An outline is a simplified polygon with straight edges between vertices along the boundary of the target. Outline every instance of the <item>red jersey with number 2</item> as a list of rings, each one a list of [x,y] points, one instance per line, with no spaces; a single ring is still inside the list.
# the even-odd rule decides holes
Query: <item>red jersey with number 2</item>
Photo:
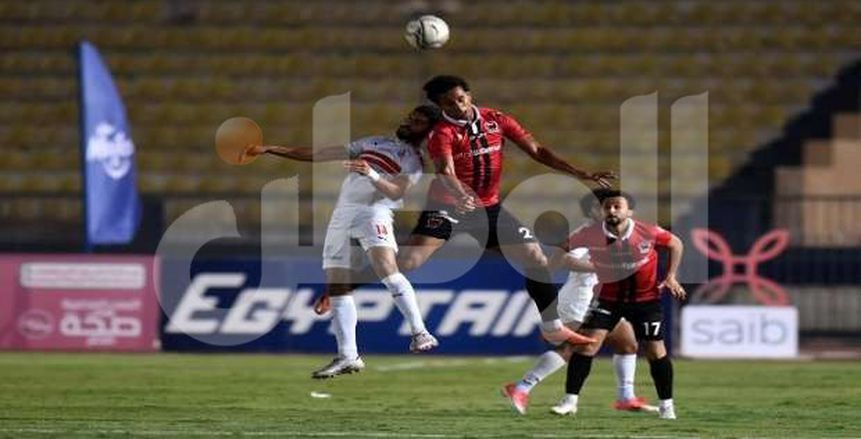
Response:
[[[470,188],[483,206],[490,206],[499,203],[500,182],[503,163],[503,148],[506,138],[518,142],[530,135],[514,118],[497,110],[488,108],[478,108],[479,119],[473,123],[446,118],[436,125],[429,137],[428,144],[429,155],[435,161],[447,155],[451,155],[457,177],[462,184]],[[438,179],[432,183],[430,190],[430,199],[438,202],[451,205],[456,204],[456,199]]]
[[[659,299],[660,295],[657,285],[658,254],[655,247],[667,247],[673,235],[659,226],[631,219],[624,235],[618,237],[607,231],[603,222],[580,229],[570,236],[568,242],[569,249],[584,247],[588,249],[591,262],[594,264],[600,284],[599,298],[606,301],[629,302],[645,302]]]

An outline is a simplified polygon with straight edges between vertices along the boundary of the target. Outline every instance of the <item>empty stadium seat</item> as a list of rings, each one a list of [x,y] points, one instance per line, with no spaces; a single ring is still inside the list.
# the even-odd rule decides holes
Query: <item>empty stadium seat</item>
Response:
[[[351,136],[390,133],[409,108],[421,100],[421,83],[431,75],[448,71],[469,78],[479,104],[497,106],[517,117],[544,143],[585,166],[617,167],[619,107],[628,98],[658,91],[662,119],[676,98],[709,91],[711,177],[725,178],[757,144],[778,133],[783,123],[827,83],[841,65],[857,57],[859,3],[851,1],[815,2],[796,0],[783,2],[639,1],[620,2],[548,0],[537,4],[520,0],[486,14],[498,2],[489,0],[434,5],[453,27],[452,39],[445,50],[415,54],[401,38],[404,21],[418,10],[384,1],[357,2],[321,1],[200,2],[177,8],[160,0],[143,0],[127,3],[99,0],[77,4],[56,0],[0,3],[0,47],[5,52],[0,62],[0,143],[11,146],[0,160],[0,191],[63,192],[81,190],[76,67],[72,47],[85,37],[101,48],[127,105],[138,158],[142,190],[153,193],[238,193],[254,199],[265,181],[310,170],[307,165],[274,158],[261,159],[251,167],[237,168],[221,163],[213,152],[213,133],[223,119],[242,114],[260,122],[268,143],[311,146],[314,102],[326,96],[351,92]],[[544,171],[543,166],[513,151],[506,165],[512,180]],[[24,216],[47,215],[47,208],[28,206],[15,209]],[[325,192],[335,193],[341,180],[326,183]]]

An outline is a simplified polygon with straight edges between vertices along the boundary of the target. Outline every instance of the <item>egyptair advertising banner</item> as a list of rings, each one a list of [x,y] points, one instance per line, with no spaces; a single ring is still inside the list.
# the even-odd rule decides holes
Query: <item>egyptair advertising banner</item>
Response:
[[[157,275],[152,257],[133,256],[43,255],[11,255],[0,258],[0,349],[31,350],[100,351],[153,351],[158,349],[158,305],[155,290]]]
[[[316,315],[313,309],[314,298],[323,291],[323,277],[319,259],[303,258],[266,260],[232,258],[195,261],[191,268],[167,259],[162,261],[162,346],[165,351],[244,351],[330,353],[335,351],[335,340],[330,328],[330,315]],[[486,258],[470,269],[469,273],[452,281],[436,284],[420,283],[434,278],[433,272],[448,269],[447,264],[463,264],[455,260],[433,260],[407,277],[418,281],[415,285],[418,301],[428,328],[440,341],[439,354],[532,354],[547,349],[538,332],[539,314],[525,291],[523,277],[502,258]],[[409,331],[389,292],[378,284],[363,287],[354,293],[358,314],[357,334],[359,350],[364,353],[408,353]],[[308,279],[308,273],[319,273],[318,283],[294,284],[299,272],[302,279]]]

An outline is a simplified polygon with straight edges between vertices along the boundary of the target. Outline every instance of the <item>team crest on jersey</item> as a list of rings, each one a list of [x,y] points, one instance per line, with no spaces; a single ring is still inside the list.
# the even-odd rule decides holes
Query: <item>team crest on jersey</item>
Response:
[[[650,241],[643,241],[638,244],[638,248],[641,254],[645,254],[649,252],[651,250],[652,242]]]
[[[496,121],[487,121],[485,125],[486,131],[488,133],[498,133],[499,131],[499,127]]]

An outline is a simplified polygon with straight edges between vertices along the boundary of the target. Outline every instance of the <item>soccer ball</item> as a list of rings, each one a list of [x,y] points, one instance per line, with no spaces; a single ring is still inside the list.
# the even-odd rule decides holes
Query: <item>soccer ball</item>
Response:
[[[433,49],[442,47],[449,40],[449,28],[446,22],[437,16],[431,15],[425,15],[407,23],[405,31],[405,38],[410,45],[417,49]]]

